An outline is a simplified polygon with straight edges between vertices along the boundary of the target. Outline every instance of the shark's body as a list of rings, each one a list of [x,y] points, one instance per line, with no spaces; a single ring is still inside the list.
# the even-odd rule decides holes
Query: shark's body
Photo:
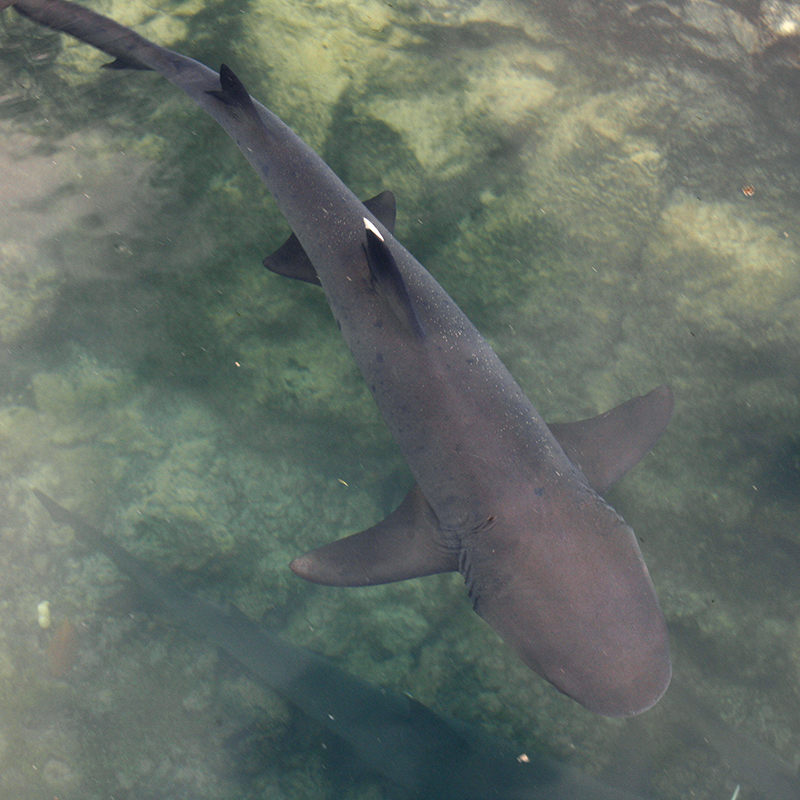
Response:
[[[34,492],[56,522],[71,526],[79,540],[109,557],[121,571],[137,584],[149,602],[228,652],[254,676],[347,743],[365,771],[379,776],[393,789],[399,788],[415,797],[442,800],[637,800],[636,796],[602,783],[551,759],[531,753],[520,759],[520,752],[507,743],[486,734],[475,726],[437,715],[427,707],[405,695],[374,686],[336,667],[331,661],[262,629],[234,606],[221,607],[197,597],[134,556],[92,526],[39,491]]]
[[[672,391],[663,386],[593,420],[548,427],[482,336],[440,286],[392,235],[394,203],[386,194],[363,205],[319,157],[271,112],[252,100],[234,74],[223,65],[219,75],[196,61],[158,46],[110,20],[62,0],[17,0],[13,5],[24,15],[88,42],[115,57],[113,66],[154,69],[180,88],[223,126],[261,177],[290,224],[295,236],[264,264],[274,271],[321,285],[342,333],[417,483],[399,509],[375,527],[297,558],[291,567],[307,580],[336,585],[376,584],[458,569],[464,577],[475,608],[532,668],[589,709],[608,715],[631,715],[651,707],[666,690],[671,674],[666,625],[633,532],[600,495],[653,447],[672,412]]]

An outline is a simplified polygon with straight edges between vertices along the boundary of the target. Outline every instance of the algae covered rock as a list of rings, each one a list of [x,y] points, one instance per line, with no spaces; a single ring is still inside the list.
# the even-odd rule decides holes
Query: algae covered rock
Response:
[[[9,346],[36,329],[52,312],[61,283],[61,277],[53,264],[36,258],[33,248],[8,242],[0,245],[0,342]]]
[[[552,118],[544,141],[531,148],[527,156],[529,185],[536,188],[537,203],[559,227],[572,248],[586,252],[592,267],[612,273],[630,267],[656,221],[665,197],[664,177],[667,161],[657,133],[662,127],[662,115],[673,101],[661,86],[644,82],[605,93],[593,93]]]
[[[772,345],[780,347],[797,340],[800,329],[800,274],[797,268],[799,249],[783,229],[750,213],[744,198],[739,202],[705,202],[678,192],[661,215],[657,232],[648,243],[645,258],[649,281],[656,285],[669,275],[669,286],[661,286],[668,292],[675,317],[710,344],[737,349],[744,358],[750,352],[767,349]]]

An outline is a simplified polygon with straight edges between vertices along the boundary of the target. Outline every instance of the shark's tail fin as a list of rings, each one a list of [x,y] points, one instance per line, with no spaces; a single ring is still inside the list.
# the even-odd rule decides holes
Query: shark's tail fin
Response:
[[[154,68],[148,56],[156,55],[161,56],[165,51],[157,45],[140,36],[131,30],[101,15],[65,0],[0,0],[0,9],[13,5],[16,11],[47,27],[67,33],[93,46],[114,57],[115,61],[108,65],[114,68],[149,69]]]

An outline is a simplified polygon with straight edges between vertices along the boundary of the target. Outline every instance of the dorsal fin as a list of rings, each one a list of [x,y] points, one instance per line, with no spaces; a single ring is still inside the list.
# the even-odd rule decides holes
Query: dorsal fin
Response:
[[[368,219],[364,218],[366,241],[364,247],[371,276],[374,287],[387,303],[397,318],[416,339],[421,340],[425,338],[425,331],[420,321],[404,280],[392,254],[382,235]]]
[[[316,285],[320,285],[316,271],[296,236],[292,233],[284,244],[263,260],[264,266],[272,272]],[[396,204],[394,195],[391,191],[387,190],[363,202],[364,205],[390,232],[394,231],[396,216]]]
[[[258,113],[249,94],[241,81],[231,68],[222,63],[219,74],[221,90],[206,90],[205,93],[216,98],[229,107],[239,109],[249,114],[258,117]]]
[[[393,192],[389,190],[385,190],[377,195],[363,202],[363,204],[386,228],[390,233],[394,233],[396,221],[396,200]]]
[[[674,407],[674,397],[671,388],[663,384],[643,396],[636,397],[596,417],[575,422],[548,424],[549,429],[561,446],[569,459],[580,469],[590,486],[600,494],[604,493],[633,467],[652,449],[669,422]]]

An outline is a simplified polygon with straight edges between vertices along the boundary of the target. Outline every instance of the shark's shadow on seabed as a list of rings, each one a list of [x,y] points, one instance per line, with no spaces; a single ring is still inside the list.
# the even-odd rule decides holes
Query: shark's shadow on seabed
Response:
[[[219,606],[197,597],[131,554],[81,518],[36,489],[34,493],[57,523],[69,525],[80,542],[107,555],[139,587],[149,607],[167,614],[201,636],[208,638],[238,661],[249,673],[346,743],[359,764],[358,768],[379,777],[389,787],[426,800],[642,800],[636,796],[609,786],[551,759],[534,754],[523,756],[509,744],[486,734],[478,727],[439,715],[410,697],[371,684],[336,667],[333,662],[261,628],[233,605]]]
[[[622,738],[625,749],[617,753],[616,782],[624,782],[625,789],[614,787],[541,755],[520,753],[511,744],[486,734],[479,727],[440,715],[406,695],[375,686],[336,667],[333,662],[261,628],[231,604],[221,607],[197,597],[122,548],[118,544],[40,491],[33,491],[56,523],[69,525],[80,542],[105,554],[139,587],[149,607],[158,609],[222,648],[259,680],[323,726],[347,745],[356,769],[377,776],[390,789],[423,800],[643,800],[652,796],[646,788],[649,774],[633,768],[650,749],[640,727]],[[703,747],[711,747],[725,763],[731,777],[754,788],[769,800],[797,800],[800,796],[800,774],[769,749],[722,721],[685,688],[677,688],[671,698],[677,711],[682,738],[696,738]]]

